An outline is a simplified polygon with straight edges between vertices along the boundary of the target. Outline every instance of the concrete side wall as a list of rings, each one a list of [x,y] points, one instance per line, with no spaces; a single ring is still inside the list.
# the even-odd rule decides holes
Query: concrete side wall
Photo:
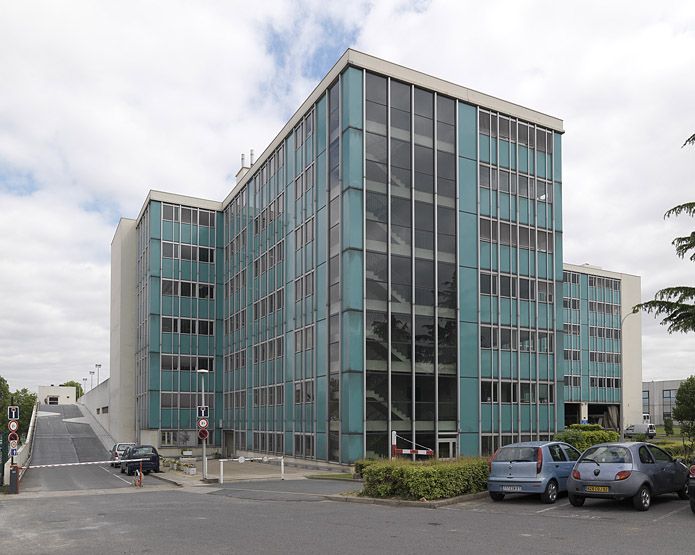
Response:
[[[621,316],[624,320],[622,326],[622,345],[623,355],[622,359],[623,375],[622,385],[623,389],[623,428],[630,424],[642,422],[642,313],[631,314],[633,306],[641,302],[641,277],[635,276],[620,273],[621,281]]]
[[[110,424],[110,420],[112,412],[110,405],[110,379],[107,379],[96,387],[92,389],[81,397],[80,396],[79,403],[87,407],[99,424],[106,430],[110,432],[111,428]]]
[[[109,426],[108,430],[116,441],[135,441],[135,355],[137,324],[137,297],[136,293],[137,271],[137,236],[135,220],[121,219],[111,244],[111,295],[110,318],[111,331],[110,342],[110,377],[108,386],[109,394]]]
[[[48,397],[58,396],[58,405],[73,404],[77,401],[76,388],[72,386],[38,386],[38,402],[41,403],[48,404]]]

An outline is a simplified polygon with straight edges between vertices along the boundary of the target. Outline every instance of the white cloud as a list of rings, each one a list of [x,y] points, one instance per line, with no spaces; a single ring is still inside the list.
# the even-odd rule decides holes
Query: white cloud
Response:
[[[641,275],[645,300],[657,289],[677,282],[692,283],[692,264],[677,260],[669,243],[673,236],[692,230],[692,221],[662,221],[661,216],[669,206],[692,199],[695,149],[679,149],[695,127],[687,118],[695,91],[695,5],[690,3],[604,2],[404,2],[234,2],[15,2],[0,0],[0,74],[4,77],[0,91],[0,245],[0,313],[13,315],[0,323],[0,372],[14,387],[81,378],[97,361],[108,374],[109,244],[119,215],[136,216],[149,188],[217,199],[226,197],[241,152],[261,152],[345,48],[349,46],[565,119],[566,132],[563,143],[565,259]],[[695,371],[694,336],[670,336],[648,316],[644,317],[644,378],[683,376]]]

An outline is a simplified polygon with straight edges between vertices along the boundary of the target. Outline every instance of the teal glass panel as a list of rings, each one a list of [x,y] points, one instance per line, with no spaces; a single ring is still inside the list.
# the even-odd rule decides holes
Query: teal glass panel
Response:
[[[342,243],[343,249],[363,249],[363,192],[354,189],[350,189],[343,194],[342,211],[342,219],[341,223],[342,227]]]
[[[459,454],[462,456],[479,456],[479,434],[470,432],[472,433],[463,433],[459,434]]]
[[[149,344],[151,349],[158,348],[159,344],[160,324],[160,318],[156,317],[151,317],[149,320]]]
[[[536,164],[537,172],[537,176],[544,178],[546,177],[546,170],[547,162],[545,153],[541,152],[537,152],[536,157],[537,155]]]
[[[149,271],[150,275],[155,276],[160,276],[161,245],[160,240],[152,239],[149,242]]]
[[[477,192],[478,188],[477,181],[476,161],[465,158],[459,158],[459,206],[461,210],[471,213],[477,214]]]
[[[531,409],[530,405],[526,404],[521,404],[520,408],[521,432],[531,432]]]
[[[519,223],[528,225],[530,221],[529,214],[529,200],[525,198],[521,197],[518,202],[519,202]]]
[[[562,157],[562,135],[558,133],[554,132],[553,135],[554,146],[553,150],[554,154],[553,157],[553,180],[561,182],[562,180],[562,165],[561,161]]]
[[[175,422],[176,410],[172,409],[162,408],[161,413],[162,420],[161,421],[161,427],[166,429],[167,428],[172,428],[176,427]]]
[[[342,429],[343,433],[358,433],[363,431],[363,405],[364,401],[363,386],[363,373],[346,372],[341,374],[341,418]]]
[[[342,143],[342,181],[344,190],[351,187],[359,189],[363,189],[363,162],[364,158],[363,149],[363,132],[352,127],[343,132]]]
[[[482,405],[481,416],[481,428],[483,432],[493,432],[493,415],[496,414],[493,410],[493,405],[486,403]]]
[[[512,170],[516,170],[517,168],[517,152],[516,148],[517,148],[515,144],[512,144],[510,160],[510,169]]]
[[[161,203],[158,201],[150,201],[149,209],[150,215],[150,236],[155,239],[160,239],[161,237],[160,231],[161,213]]]
[[[350,464],[363,457],[363,433],[346,433],[344,431],[340,438],[341,442],[341,453],[340,451],[341,462],[345,464]]]
[[[543,228],[548,228],[547,213],[545,203],[538,202],[537,226]]]
[[[499,299],[500,307],[500,320],[502,325],[511,325],[512,300],[504,297]]]
[[[479,383],[476,377],[466,377],[460,379],[460,409],[461,419],[460,424],[462,432],[477,432],[478,428],[478,408],[480,404],[479,395]]]
[[[174,239],[174,222],[170,221],[162,221],[162,240],[173,241]]]
[[[362,250],[351,249],[344,251],[342,261],[342,305],[344,310],[362,310],[363,306],[363,254]]]
[[[539,252],[537,256],[538,264],[537,272],[537,276],[544,279],[548,277],[547,266],[548,268],[548,254]]]
[[[476,147],[477,125],[477,110],[474,106],[458,101],[458,143],[459,155],[475,161],[477,157]]]
[[[459,355],[460,361],[460,376],[464,377],[477,379],[478,373],[478,358],[479,354],[478,323],[459,322],[460,331],[460,338],[461,350]]]
[[[511,273],[511,248],[506,245],[499,245],[499,257],[500,271],[507,273]]]
[[[458,283],[459,289],[459,301],[461,309],[461,320],[471,322],[477,322],[477,311],[478,285],[478,273],[477,269],[460,266]]]
[[[502,432],[512,432],[512,408],[510,404],[504,403],[501,406],[501,428]]]
[[[480,295],[480,321],[483,323],[492,323],[492,301],[490,295]]]
[[[162,333],[161,344],[161,348],[162,352],[166,352],[170,353],[173,352],[174,346],[176,345],[177,335],[169,333]]]
[[[480,243],[480,265],[481,269],[492,269],[492,264],[491,247],[490,243],[482,241]]]
[[[199,243],[200,245],[211,246],[213,243],[211,235],[211,231],[209,227],[205,226],[200,226],[198,234]]]
[[[524,173],[528,173],[529,168],[528,161],[528,148],[524,146],[519,145],[518,149],[519,153],[519,171]]]
[[[521,352],[519,355],[519,371],[520,379],[530,379],[531,375],[531,369],[530,371],[531,363],[531,354],[527,352]]]
[[[341,105],[342,107],[342,121],[343,129],[350,127],[362,130],[363,114],[362,108],[363,90],[363,71],[350,67],[343,72],[341,77],[342,93]]]
[[[560,183],[554,182],[554,195],[553,199],[554,213],[554,223],[556,231],[562,231],[562,215],[563,211],[562,194],[562,187]]]
[[[478,267],[478,258],[476,253],[478,242],[478,218],[474,213],[460,212],[459,225],[459,260],[462,265],[469,267]]]
[[[493,352],[488,349],[480,349],[480,375],[483,377],[488,378],[493,376]]]
[[[325,93],[316,105],[316,126],[317,148],[317,152],[321,153],[326,149],[327,141],[327,126],[326,122],[327,100],[327,96]]]
[[[497,162],[497,141],[491,138],[490,143],[490,163],[492,164],[496,164]]]
[[[319,209],[326,205],[326,179],[327,175],[326,160],[326,155],[325,152],[318,156],[316,164],[316,169],[315,173],[316,183],[317,205]]]
[[[512,374],[512,352],[508,351],[500,351],[500,373],[502,378],[511,378]]]
[[[191,281],[194,275],[193,270],[193,262],[186,260],[180,260],[180,269],[181,279]]]
[[[510,147],[510,143],[505,140],[500,140],[499,151],[499,164],[501,167],[508,168],[510,167],[510,157],[509,153]]]
[[[363,362],[364,340],[362,312],[354,310],[343,311],[342,318],[342,327],[341,331],[342,337],[342,355],[341,366],[343,372],[350,371],[363,372]]]
[[[480,134],[479,137],[479,149],[480,161],[487,163],[489,163],[491,159],[490,151],[491,141],[489,136]]]
[[[498,193],[499,199],[499,215],[501,219],[509,221],[510,220],[515,219],[515,214],[512,210],[512,197],[507,193],[501,192]]]

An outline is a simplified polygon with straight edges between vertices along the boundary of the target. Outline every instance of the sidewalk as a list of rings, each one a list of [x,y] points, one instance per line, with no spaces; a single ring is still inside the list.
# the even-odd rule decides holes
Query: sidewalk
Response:
[[[280,464],[251,461],[241,463],[234,461],[228,461],[224,463],[224,483],[253,480],[281,480],[281,469]],[[194,487],[207,486],[211,484],[219,484],[220,470],[220,459],[209,459],[207,467],[207,479],[203,481],[202,460],[195,460],[196,475],[183,474],[184,472],[162,467],[160,473],[153,473],[143,479],[147,479],[153,477],[184,487]],[[284,480],[291,480],[305,479],[307,475],[318,474],[326,474],[325,470],[299,468],[286,463],[284,471]]]

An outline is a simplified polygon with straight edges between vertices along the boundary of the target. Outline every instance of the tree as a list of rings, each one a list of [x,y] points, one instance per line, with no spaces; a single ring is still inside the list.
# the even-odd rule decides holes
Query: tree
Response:
[[[60,386],[71,387],[75,387],[76,389],[76,398],[75,400],[80,398],[84,393],[82,386],[79,382],[73,380],[69,380],[62,384],[60,384]]]
[[[34,406],[37,401],[37,395],[31,392],[26,388],[15,391],[12,395],[15,405],[19,406],[20,416],[19,422],[20,428],[20,437],[25,437],[28,431]]]
[[[6,380],[0,375],[0,419],[4,421],[7,414],[7,407],[10,403],[10,393],[9,386]]]
[[[681,434],[683,438],[684,447],[686,438],[690,444],[688,446],[691,452],[695,443],[695,376],[691,376],[682,382],[676,394],[676,402],[672,412],[673,419],[679,421],[681,425]]]
[[[648,313],[652,313],[656,316],[663,316],[661,324],[668,326],[668,332],[690,332],[695,331],[695,286],[675,286],[665,288],[656,292],[654,300],[641,303],[632,308],[634,313],[643,310]],[[677,256],[684,258],[692,251],[688,258],[695,263],[695,230],[685,237],[676,237],[672,242],[675,248]],[[664,214],[664,219],[685,214],[695,218],[695,202],[690,202],[673,207]],[[695,144],[695,133],[685,141],[683,147]]]

